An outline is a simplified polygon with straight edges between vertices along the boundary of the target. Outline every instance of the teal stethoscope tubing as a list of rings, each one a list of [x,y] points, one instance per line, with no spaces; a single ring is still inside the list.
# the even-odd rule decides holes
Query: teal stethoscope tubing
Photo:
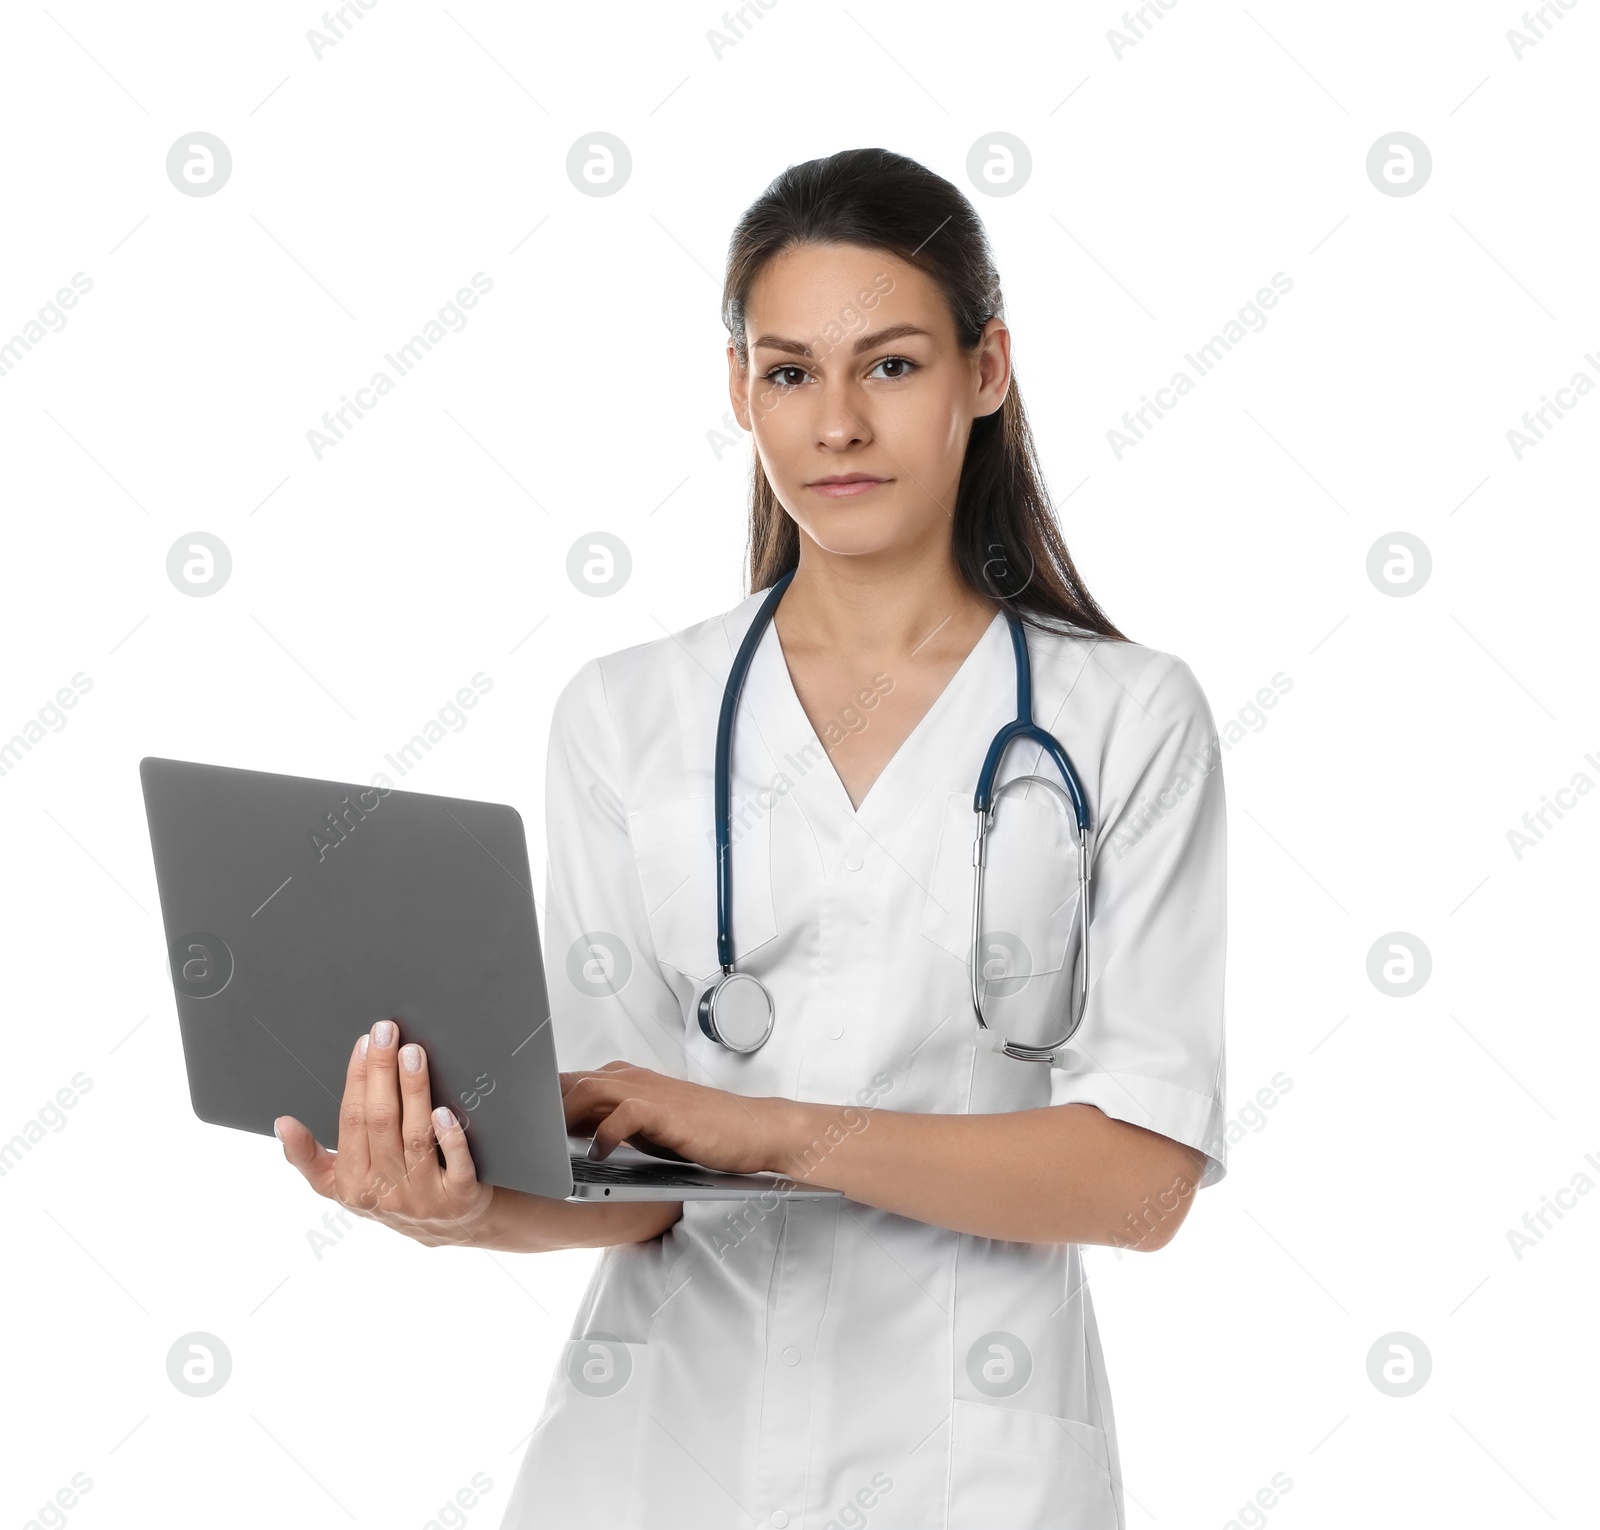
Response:
[[[1070,1024],[1061,1038],[1041,1046],[1003,1041],[1005,1054],[1027,1061],[1051,1061],[1080,1027],[1087,1007],[1089,970],[1088,880],[1090,823],[1086,797],[1076,771],[1059,740],[1032,720],[1031,663],[1022,623],[1009,609],[1006,613],[1015,657],[1017,692],[1017,715],[994,735],[980,771],[974,797],[977,831],[973,849],[974,887],[971,959],[969,966],[974,1013],[979,1028],[988,1029],[982,1007],[982,963],[978,960],[986,863],[986,842],[999,796],[1023,783],[1038,783],[1059,798],[1075,824],[1078,840],[1079,915],[1082,927],[1080,997]],[[777,580],[766,595],[738,649],[726,683],[719,716],[714,769],[717,947],[721,975],[699,1000],[699,1022],[704,1034],[735,1051],[754,1051],[770,1036],[773,1013],[770,996],[755,978],[735,973],[731,926],[731,749],[735,714],[754,652],[795,572],[791,569]],[[716,1013],[718,993],[730,979],[756,987],[765,999],[765,1022],[742,1041],[720,1033]],[[1015,777],[996,790],[994,780],[1007,747],[1020,739],[1037,743],[1054,761],[1066,786],[1038,774]]]

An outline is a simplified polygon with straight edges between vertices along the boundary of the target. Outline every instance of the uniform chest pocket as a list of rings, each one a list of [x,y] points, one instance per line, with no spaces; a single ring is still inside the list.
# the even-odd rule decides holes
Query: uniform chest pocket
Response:
[[[1001,799],[988,840],[981,954],[989,995],[999,1000],[1018,992],[1031,976],[1072,971],[1079,942],[1076,826],[1051,794],[1038,787],[1008,791]],[[976,823],[970,791],[948,794],[934,870],[920,929],[922,934],[966,964],[971,956],[974,882],[973,851]]]
[[[629,825],[652,939],[659,961],[694,979],[708,978],[717,970],[714,800],[709,793],[676,799],[629,815]],[[735,819],[732,829],[732,938],[736,963],[775,937],[777,932],[771,883],[771,813]]]
[[[948,1530],[989,1530],[995,1526],[1071,1526],[1075,1530],[1119,1530],[1125,1519],[1117,1500],[1113,1446],[1104,1431],[1077,1420],[957,1398],[953,1404]]]

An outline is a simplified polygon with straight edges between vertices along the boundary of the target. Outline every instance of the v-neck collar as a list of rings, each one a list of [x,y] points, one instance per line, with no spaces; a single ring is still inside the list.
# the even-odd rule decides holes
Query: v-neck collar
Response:
[[[1004,612],[998,611],[949,680],[876,777],[858,807],[853,806],[843,782],[798,697],[774,623],[768,623],[753,656],[740,711],[751,717],[768,745],[777,768],[787,774],[802,805],[867,831],[895,806],[908,807],[948,763],[948,752],[934,747],[935,738],[944,721],[979,674],[990,669],[1010,646]]]

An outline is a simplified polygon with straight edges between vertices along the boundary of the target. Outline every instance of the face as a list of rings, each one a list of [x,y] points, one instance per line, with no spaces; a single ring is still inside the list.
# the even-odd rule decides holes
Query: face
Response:
[[[1000,408],[1009,382],[1009,334],[998,317],[989,321],[974,353],[962,350],[939,286],[920,270],[883,251],[835,244],[797,246],[770,260],[751,288],[746,317],[749,367],[741,369],[732,345],[728,346],[731,401],[740,424],[751,432],[773,492],[807,538],[831,554],[899,558],[934,545],[947,549],[960,472],[973,421]]]

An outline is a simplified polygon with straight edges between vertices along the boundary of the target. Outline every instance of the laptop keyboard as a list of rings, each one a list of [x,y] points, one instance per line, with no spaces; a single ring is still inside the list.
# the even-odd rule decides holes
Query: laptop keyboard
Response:
[[[669,1170],[658,1170],[651,1166],[622,1165],[573,1157],[571,1163],[574,1181],[580,1183],[644,1185],[675,1187],[702,1187],[708,1182],[702,1177],[685,1177]]]

